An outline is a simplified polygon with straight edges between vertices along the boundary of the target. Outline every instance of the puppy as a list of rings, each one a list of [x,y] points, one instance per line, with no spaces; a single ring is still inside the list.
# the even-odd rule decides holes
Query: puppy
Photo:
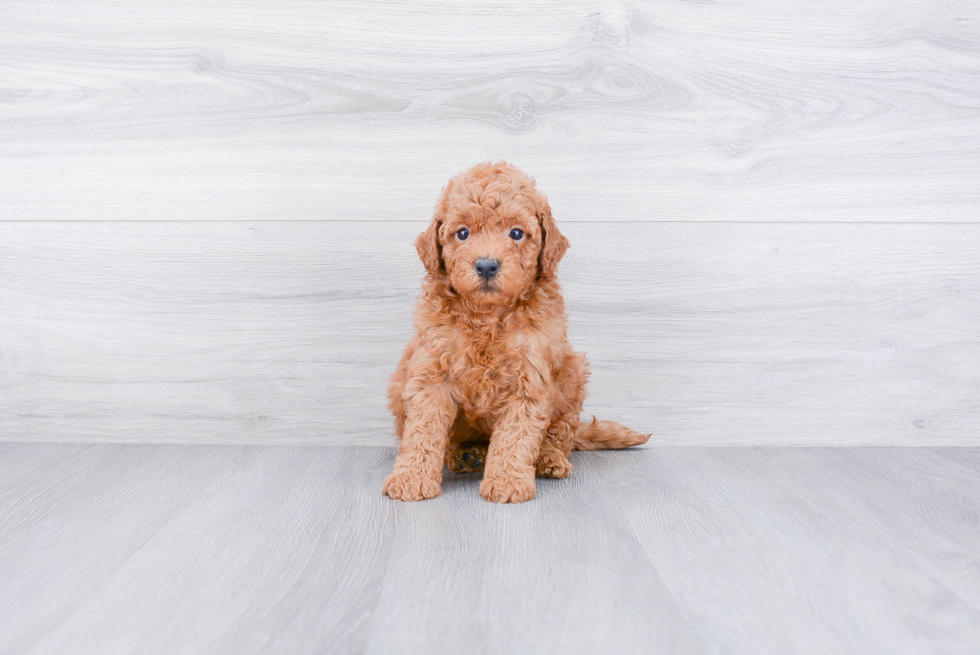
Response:
[[[443,464],[456,472],[485,470],[479,493],[486,499],[498,503],[527,501],[535,497],[535,477],[566,478],[571,472],[570,451],[629,447],[647,442],[647,437],[611,421],[580,422],[589,368],[584,354],[572,351],[566,336],[566,314],[555,272],[570,243],[559,231],[545,197],[536,190],[534,182],[515,167],[502,163],[480,164],[451,180],[442,192],[430,225],[418,238],[415,245],[427,272],[415,318],[415,331],[391,380],[388,393],[400,447],[393,470],[384,482],[383,492],[391,498],[408,501],[431,498],[440,494]]]

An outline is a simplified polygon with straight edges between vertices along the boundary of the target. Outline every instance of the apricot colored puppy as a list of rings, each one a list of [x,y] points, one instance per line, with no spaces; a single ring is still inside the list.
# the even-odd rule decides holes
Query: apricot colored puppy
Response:
[[[387,392],[401,446],[392,473],[385,479],[383,490],[391,498],[408,501],[436,497],[441,491],[443,463],[456,472],[485,470],[480,492],[485,499],[500,503],[528,501],[535,496],[535,475],[561,479],[571,474],[570,451],[628,447],[646,442],[648,437],[610,421],[580,422],[588,370],[585,354],[572,351],[566,336],[566,315],[556,275],[558,264],[570,244],[557,228],[546,198],[536,190],[533,181],[512,165],[480,164],[451,180],[442,193],[430,226],[417,238],[416,247],[427,272],[415,320],[415,331],[392,378]]]

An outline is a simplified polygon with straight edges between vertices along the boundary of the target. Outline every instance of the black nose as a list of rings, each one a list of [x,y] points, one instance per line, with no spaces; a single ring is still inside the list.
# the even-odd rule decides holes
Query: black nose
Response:
[[[482,258],[475,261],[475,267],[478,275],[486,280],[490,280],[492,278],[499,272],[500,267],[500,263],[497,259]]]

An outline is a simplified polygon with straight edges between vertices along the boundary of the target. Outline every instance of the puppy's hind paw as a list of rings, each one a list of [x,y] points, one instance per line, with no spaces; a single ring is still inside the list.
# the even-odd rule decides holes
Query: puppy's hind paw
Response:
[[[483,471],[485,465],[487,450],[487,444],[481,443],[463,443],[458,446],[447,453],[446,464],[451,471],[458,474]]]
[[[567,458],[563,457],[544,457],[538,460],[536,464],[536,473],[538,477],[546,478],[561,479],[566,478],[572,473],[573,465]]]

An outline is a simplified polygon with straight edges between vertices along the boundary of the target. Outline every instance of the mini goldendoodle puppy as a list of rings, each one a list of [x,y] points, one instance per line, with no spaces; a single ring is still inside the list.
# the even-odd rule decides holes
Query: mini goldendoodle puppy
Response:
[[[648,437],[610,421],[580,422],[589,368],[584,354],[572,351],[566,336],[566,314],[556,275],[558,264],[570,244],[557,228],[548,203],[529,177],[507,163],[479,164],[450,181],[441,194],[431,225],[416,240],[417,251],[427,271],[415,321],[415,332],[392,378],[387,395],[401,446],[392,472],[384,482],[383,492],[396,500],[422,500],[440,495],[443,463],[455,472],[485,470],[479,493],[487,500],[500,503],[528,501],[535,496],[535,475],[561,479],[571,474],[570,451],[629,447],[647,442]]]

